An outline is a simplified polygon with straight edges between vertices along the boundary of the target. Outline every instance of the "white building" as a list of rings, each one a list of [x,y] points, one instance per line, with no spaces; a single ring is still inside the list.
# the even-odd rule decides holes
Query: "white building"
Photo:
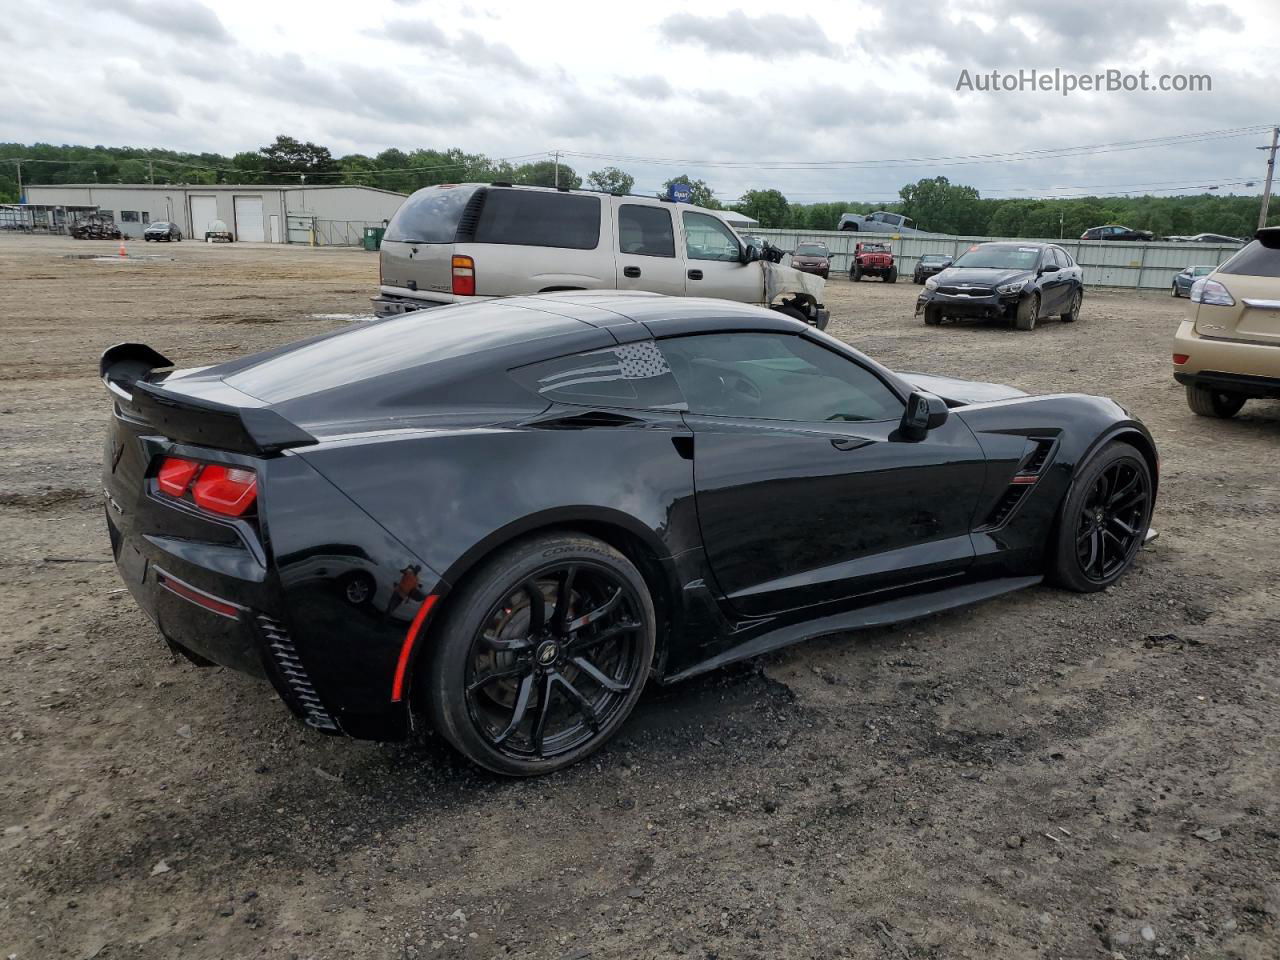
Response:
[[[102,214],[110,214],[125,236],[140,238],[147,224],[158,221],[173,221],[187,238],[201,239],[214,222],[221,220],[239,241],[317,243],[358,243],[364,226],[381,226],[401,205],[406,195],[373,187],[349,185],[287,186],[265,185],[58,184],[25,186],[28,204],[74,207],[97,207]]]

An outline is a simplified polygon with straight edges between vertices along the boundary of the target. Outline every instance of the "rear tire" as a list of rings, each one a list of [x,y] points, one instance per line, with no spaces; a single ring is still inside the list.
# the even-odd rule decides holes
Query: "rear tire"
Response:
[[[1071,305],[1068,311],[1060,316],[1062,323],[1073,323],[1078,320],[1082,304],[1083,296],[1082,291],[1077,289],[1073,295]]]
[[[1021,331],[1030,331],[1034,329],[1039,315],[1040,303],[1040,297],[1039,293],[1033,293],[1031,296],[1021,301],[1018,305],[1014,326]]]
[[[1106,588],[1122,576],[1145,541],[1152,508],[1152,485],[1150,469],[1143,455],[1130,444],[1118,441],[1106,446],[1087,464],[1075,479],[1062,507],[1050,573],[1055,583],[1078,592],[1095,592]]]
[[[440,623],[428,626],[432,655],[423,690],[426,710],[435,729],[464,756],[493,772],[511,776],[541,775],[565,768],[595,752],[615,734],[637,702],[648,678],[656,642],[656,619],[650,593],[642,575],[624,555],[599,539],[564,531],[535,537],[508,545],[471,574],[449,601]]]
[[[1191,410],[1198,415],[1207,417],[1227,419],[1236,416],[1248,398],[1241,395],[1222,391],[1215,391],[1199,385],[1186,385],[1187,402]]]

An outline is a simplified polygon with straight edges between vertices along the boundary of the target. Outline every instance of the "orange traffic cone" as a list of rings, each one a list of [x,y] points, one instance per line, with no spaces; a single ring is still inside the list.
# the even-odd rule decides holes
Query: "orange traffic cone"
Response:
[[[124,240],[122,239],[119,246],[118,251],[118,255],[123,258],[128,256]]]

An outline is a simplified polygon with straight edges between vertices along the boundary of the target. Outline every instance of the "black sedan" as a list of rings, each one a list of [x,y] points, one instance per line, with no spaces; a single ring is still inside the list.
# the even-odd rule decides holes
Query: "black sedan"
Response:
[[[952,265],[954,257],[944,254],[925,254],[920,257],[913,271],[913,281],[917,284],[923,284],[926,280]]]
[[[1154,234],[1149,231],[1139,230],[1120,225],[1113,224],[1090,228],[1083,232],[1080,239],[1084,240],[1117,241],[1131,241],[1135,242],[1150,241],[1154,239]]]
[[[148,225],[143,234],[144,241],[179,241],[183,239],[182,232],[175,223],[164,221],[156,221]]]
[[[123,343],[105,352],[99,369],[115,405],[102,468],[110,544],[122,580],[174,650],[201,664],[222,664],[267,679],[296,714],[316,729],[376,740],[402,738],[424,719],[472,761],[505,775],[553,771],[591,754],[619,729],[649,680],[664,685],[805,639],[920,617],[1051,580],[1075,591],[1100,591],[1120,578],[1147,537],[1157,487],[1157,455],[1150,433],[1111,400],[1078,394],[1036,398],[1002,386],[896,372],[787,314],[728,302],[603,291],[543,295],[450,306],[361,326],[219,365],[182,371],[148,346]]]
[[[1031,331],[1040,319],[1057,315],[1064,323],[1078,320],[1083,299],[1083,271],[1067,252],[1057,245],[1026,242],[994,242],[971,246],[953,265],[925,282],[925,289],[917,299],[916,316],[923,314],[926,324],[937,325],[947,318],[1003,320],[1022,330]]]

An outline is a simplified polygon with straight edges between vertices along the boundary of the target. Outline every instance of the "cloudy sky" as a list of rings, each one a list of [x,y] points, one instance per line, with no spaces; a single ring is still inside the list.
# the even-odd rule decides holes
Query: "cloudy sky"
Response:
[[[502,0],[366,0],[358,4],[305,0],[49,0],[0,19],[0,140],[169,147],[231,153],[260,146],[281,132],[328,145],[336,153],[456,146],[498,157],[546,156],[559,149],[580,173],[612,163],[635,175],[638,189],[652,189],[678,171],[706,178],[722,199],[733,200],[748,188],[779,187],[794,201],[893,198],[902,183],[940,174],[976,186],[987,196],[1064,195],[1138,190],[1259,192],[1262,132],[1206,137],[1205,133],[1280,123],[1275,66],[1280,45],[1276,0],[1000,0],[865,2],[684,4],[663,0],[632,4],[547,0],[537,3]],[[957,92],[960,75],[1033,69],[1090,74],[1106,70],[1212,76],[1212,92]],[[1184,135],[1159,146],[1133,150],[1131,141]],[[1106,144],[1103,152],[1060,149]]]

